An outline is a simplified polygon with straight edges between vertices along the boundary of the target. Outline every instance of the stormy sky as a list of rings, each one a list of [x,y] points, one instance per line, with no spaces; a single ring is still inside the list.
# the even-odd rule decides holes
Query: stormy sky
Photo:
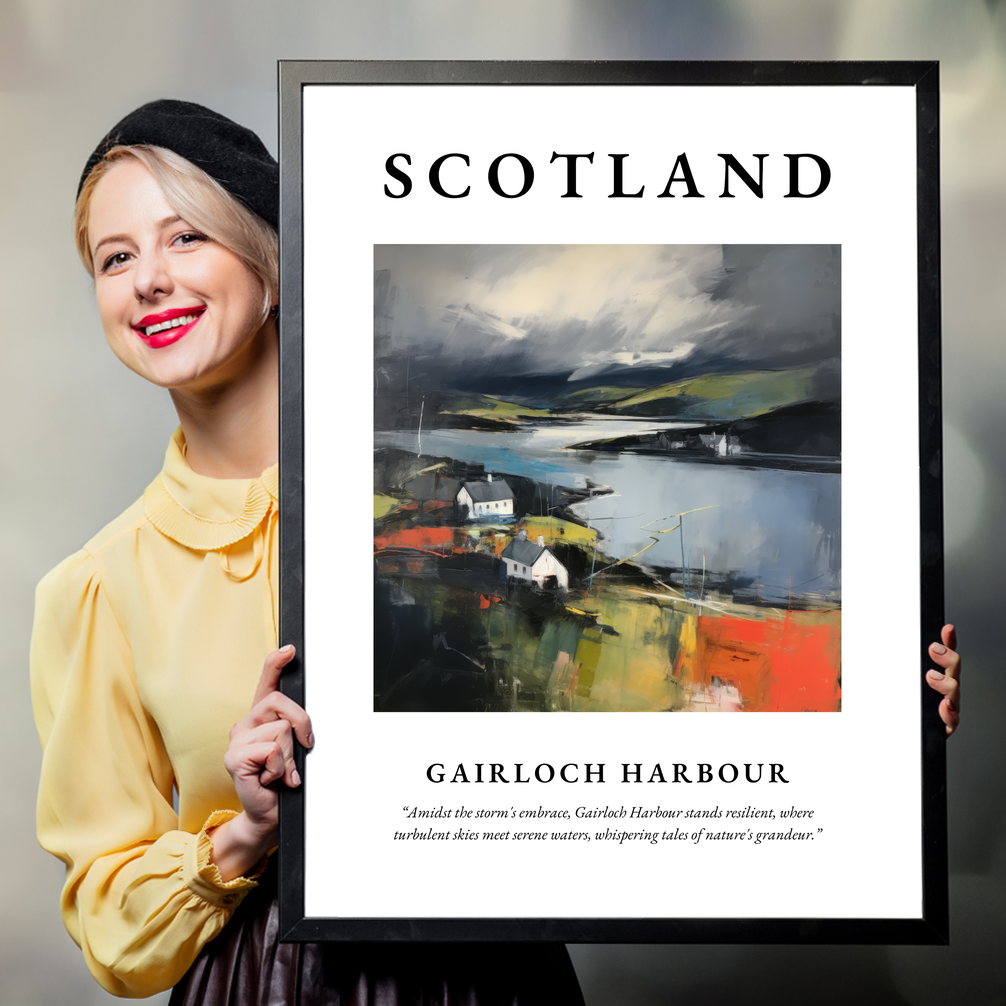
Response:
[[[376,246],[375,251],[375,349],[379,368],[401,369],[461,388],[474,388],[487,376],[542,377],[593,384],[614,379],[642,384],[659,383],[704,372],[803,365],[840,354],[840,249],[835,246],[532,245]]]

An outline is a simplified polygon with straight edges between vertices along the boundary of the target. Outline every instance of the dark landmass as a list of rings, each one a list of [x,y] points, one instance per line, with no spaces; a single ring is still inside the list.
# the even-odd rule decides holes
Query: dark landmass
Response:
[[[603,452],[621,452],[668,455],[682,460],[832,473],[841,471],[841,407],[835,402],[806,402],[732,422],[716,422],[690,428],[611,438],[572,445],[567,449]]]

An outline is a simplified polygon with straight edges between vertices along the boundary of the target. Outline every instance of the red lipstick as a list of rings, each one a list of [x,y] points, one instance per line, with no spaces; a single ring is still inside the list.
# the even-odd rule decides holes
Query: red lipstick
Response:
[[[134,332],[151,348],[161,348],[178,341],[192,329],[206,309],[204,305],[171,309],[146,316],[132,325]],[[190,319],[180,324],[181,319]]]

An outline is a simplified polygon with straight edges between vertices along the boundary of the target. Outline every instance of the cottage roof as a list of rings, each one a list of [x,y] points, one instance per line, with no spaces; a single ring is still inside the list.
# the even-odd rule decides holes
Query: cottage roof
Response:
[[[513,493],[507,482],[503,478],[491,482],[485,481],[466,482],[462,484],[474,502],[481,503],[509,500],[513,499]]]
[[[506,547],[501,554],[502,557],[522,564],[533,565],[547,549],[545,546],[520,538],[514,538]]]

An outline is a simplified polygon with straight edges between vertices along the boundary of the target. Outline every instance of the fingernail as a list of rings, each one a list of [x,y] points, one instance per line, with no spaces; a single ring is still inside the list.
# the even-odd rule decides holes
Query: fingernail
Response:
[[[294,787],[299,787],[301,784],[301,779],[298,771],[294,769],[291,775],[291,780]]]
[[[930,669],[928,672],[928,676],[935,680],[942,680],[945,676],[944,674],[934,669]]]
[[[310,732],[307,737],[306,742],[307,747],[313,747],[315,743],[315,738],[313,732]]]
[[[938,654],[944,654],[948,652],[946,647],[940,643],[933,643],[930,647],[931,651]]]
[[[280,653],[285,655],[292,652],[294,650],[294,646],[291,644],[287,644],[280,649]]]

